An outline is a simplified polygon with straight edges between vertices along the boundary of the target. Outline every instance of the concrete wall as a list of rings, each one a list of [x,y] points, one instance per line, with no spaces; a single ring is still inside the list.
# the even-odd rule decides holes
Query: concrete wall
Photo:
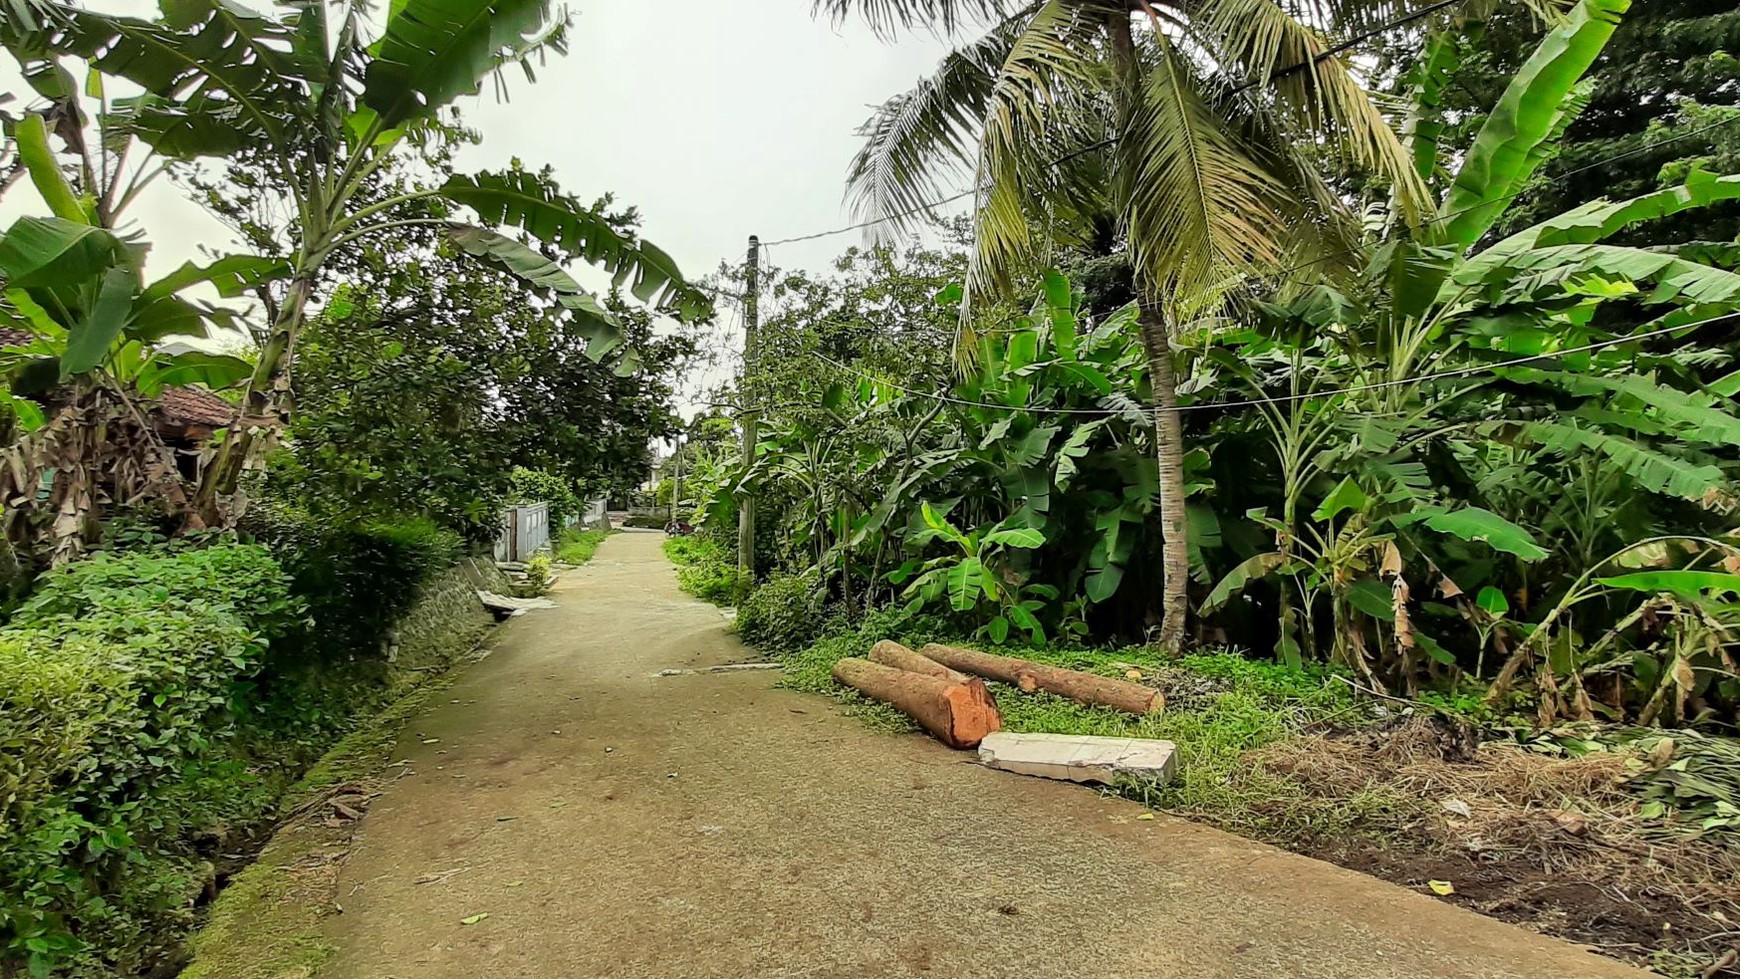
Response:
[[[445,572],[425,584],[417,601],[395,627],[388,653],[394,671],[436,670],[448,666],[470,651],[494,623],[494,616],[484,609],[477,596],[479,572],[468,561]],[[488,565],[491,571],[497,571],[490,562],[474,562]]]

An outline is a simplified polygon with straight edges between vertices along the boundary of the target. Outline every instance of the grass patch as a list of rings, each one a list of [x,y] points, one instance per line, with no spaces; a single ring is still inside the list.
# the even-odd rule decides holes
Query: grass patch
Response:
[[[560,563],[571,565],[583,565],[592,559],[596,551],[603,541],[617,531],[611,530],[589,530],[581,531],[572,529],[562,534],[553,547],[554,560]]]
[[[727,607],[736,606],[746,598],[754,586],[752,576],[736,567],[735,561],[713,540],[700,535],[670,537],[664,542],[663,549],[676,568],[679,585],[685,591],[703,600]]]

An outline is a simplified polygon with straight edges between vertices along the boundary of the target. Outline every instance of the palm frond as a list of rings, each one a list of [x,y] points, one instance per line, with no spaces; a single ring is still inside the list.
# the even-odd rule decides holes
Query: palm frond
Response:
[[[988,22],[1005,19],[1019,4],[1006,0],[813,0],[812,9],[814,14],[827,16],[837,24],[857,13],[880,36],[889,37],[903,29],[932,28],[949,35],[972,21]]]
[[[944,185],[957,183],[970,174],[977,155],[979,135],[999,71],[1024,25],[1011,19],[972,44],[947,54],[936,72],[911,89],[882,103],[857,132],[867,140],[850,165],[847,182],[854,213],[861,219],[885,222],[876,227],[899,231],[934,216],[930,204],[950,192]]]
[[[1231,272],[1274,265],[1282,250],[1278,237],[1284,226],[1276,205],[1284,189],[1261,163],[1251,157],[1205,100],[1190,63],[1164,35],[1153,39],[1160,56],[1150,69],[1129,129],[1119,146],[1126,227],[1136,271],[1160,292],[1207,290]]]
[[[1400,137],[1341,56],[1319,59],[1333,44],[1323,33],[1289,13],[1275,0],[1220,0],[1205,7],[1196,22],[1200,34],[1221,65],[1239,65],[1256,84],[1254,92],[1271,92],[1286,118],[1306,133],[1323,134],[1355,164],[1390,183],[1399,213],[1413,226],[1435,209],[1431,194]]]
[[[1055,182],[1049,165],[1056,151],[1049,131],[1062,120],[1062,107],[1080,101],[1069,93],[1100,88],[1101,60],[1092,42],[1100,30],[1100,21],[1084,17],[1079,5],[1069,0],[1050,0],[1034,14],[1014,42],[999,71],[985,115],[977,185],[986,189],[975,219],[976,245],[968,277],[968,297],[976,292],[1007,295],[1014,277],[1033,263],[1033,237],[1029,203],[1044,196],[1041,189]]]

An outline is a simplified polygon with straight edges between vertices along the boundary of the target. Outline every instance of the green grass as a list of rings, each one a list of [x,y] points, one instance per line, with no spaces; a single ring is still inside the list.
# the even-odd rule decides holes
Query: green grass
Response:
[[[697,597],[721,606],[734,606],[741,602],[752,589],[752,578],[737,568],[732,558],[714,541],[699,535],[668,537],[663,546],[666,555],[677,568],[678,583],[683,590]]]
[[[1172,781],[1163,787],[1129,782],[1116,790],[1152,807],[1197,818],[1273,841],[1339,830],[1404,801],[1377,792],[1329,807],[1313,803],[1295,782],[1268,773],[1250,762],[1246,753],[1297,737],[1313,726],[1358,718],[1350,689],[1321,668],[1296,669],[1248,659],[1234,652],[1205,653],[1165,662],[1146,649],[1104,650],[1046,648],[998,650],[1005,654],[1122,679],[1131,668],[1169,693],[1169,704],[1163,713],[1140,717],[1106,708],[1082,705],[1044,692],[1028,694],[1004,684],[990,683],[1008,731],[1138,737],[1168,740],[1178,745],[1178,768]],[[835,697],[865,723],[881,731],[910,732],[918,729],[904,714],[835,683],[830,673],[835,662],[846,656],[862,656],[889,630],[873,625],[853,632],[828,636],[799,652],[780,657],[785,666],[784,687]],[[915,648],[935,636],[898,635],[899,640]]]
[[[617,532],[612,530],[580,530],[568,530],[558,539],[553,548],[554,560],[560,563],[571,565],[582,565],[591,560],[600,544],[608,537]]]

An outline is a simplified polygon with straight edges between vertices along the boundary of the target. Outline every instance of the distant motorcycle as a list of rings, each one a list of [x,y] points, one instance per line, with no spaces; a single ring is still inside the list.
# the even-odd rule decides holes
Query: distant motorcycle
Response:
[[[667,523],[664,529],[667,536],[677,537],[688,536],[694,532],[693,526],[686,521],[678,519]]]

